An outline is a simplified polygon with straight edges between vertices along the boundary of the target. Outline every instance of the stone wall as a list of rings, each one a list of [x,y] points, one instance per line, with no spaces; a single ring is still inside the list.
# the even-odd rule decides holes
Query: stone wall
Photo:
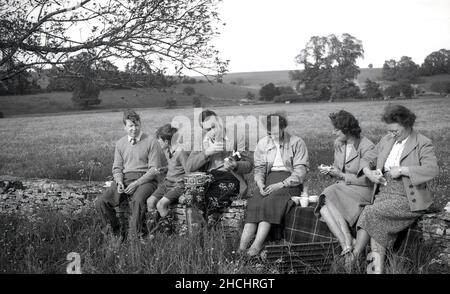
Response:
[[[102,194],[105,188],[103,182],[92,182],[38,179],[26,179],[14,177],[0,176],[0,213],[33,213],[43,207],[59,211],[66,215],[73,216],[81,212],[85,209],[93,209],[94,201],[97,196]],[[450,265],[450,212],[443,211],[438,213],[427,214],[418,221],[415,229],[423,240],[430,240],[438,244],[441,249],[435,262]],[[226,231],[238,231],[242,229],[246,204],[246,200],[235,200],[230,207],[222,211],[221,219],[219,223]],[[172,207],[175,222],[181,231],[189,231],[200,224],[202,218],[195,209],[191,209],[179,204]]]
[[[4,176],[0,176],[0,213],[34,213],[40,208],[45,208],[58,211],[66,215],[75,215],[83,211],[83,209],[93,209],[95,198],[102,194],[106,187],[104,182],[91,182],[41,179],[27,179],[15,177]],[[242,225],[246,204],[246,200],[235,200],[230,207],[222,211],[220,223],[226,230],[240,230]],[[200,217],[195,209],[189,209],[185,205],[177,204],[171,207],[175,220],[176,225],[183,231],[189,231],[191,226],[201,222]]]

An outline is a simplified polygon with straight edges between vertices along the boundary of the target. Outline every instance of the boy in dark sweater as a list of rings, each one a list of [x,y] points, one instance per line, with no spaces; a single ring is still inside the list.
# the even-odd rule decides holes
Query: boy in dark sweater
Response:
[[[146,228],[145,223],[146,201],[149,196],[154,192],[157,187],[157,177],[161,168],[167,165],[167,162],[163,152],[157,140],[149,136],[141,131],[141,123],[139,115],[131,110],[126,110],[123,117],[124,129],[127,135],[118,140],[115,147],[114,161],[112,171],[114,179],[113,183],[96,202],[96,208],[101,214],[105,222],[110,223],[113,233],[118,235],[120,231],[120,224],[115,212],[114,207],[119,205],[122,201],[126,201],[126,197],[130,195],[131,199],[130,204],[131,208],[130,231],[132,235],[141,236],[145,235]]]

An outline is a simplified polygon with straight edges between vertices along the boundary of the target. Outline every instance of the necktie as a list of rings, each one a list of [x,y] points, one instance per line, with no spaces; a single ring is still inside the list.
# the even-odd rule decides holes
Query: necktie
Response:
[[[134,145],[136,144],[136,138],[132,138],[131,140],[131,144]]]

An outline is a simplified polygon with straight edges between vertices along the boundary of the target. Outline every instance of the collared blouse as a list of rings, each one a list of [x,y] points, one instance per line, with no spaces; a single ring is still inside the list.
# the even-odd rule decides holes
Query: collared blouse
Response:
[[[301,138],[294,135],[291,135],[285,131],[283,140],[280,143],[280,149],[284,165],[291,175],[286,179],[283,182],[286,187],[296,186],[303,183],[309,166],[308,151],[305,143]],[[275,160],[277,149],[274,141],[269,135],[261,139],[258,143],[254,155],[254,176],[255,182],[265,183],[265,177],[270,172]]]

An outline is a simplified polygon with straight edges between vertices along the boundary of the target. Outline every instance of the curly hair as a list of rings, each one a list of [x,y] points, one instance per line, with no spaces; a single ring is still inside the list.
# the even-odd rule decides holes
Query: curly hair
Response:
[[[329,117],[332,123],[335,128],[342,131],[345,135],[349,135],[358,138],[360,138],[361,130],[358,120],[350,113],[344,110],[340,110],[339,112],[333,113],[330,114]]]
[[[276,112],[278,113],[273,113],[268,115],[267,118],[267,126],[266,124],[267,130],[271,130],[272,118],[273,117],[278,118],[278,121],[280,130],[284,129],[287,127],[288,123],[286,118],[284,114],[280,113]]]
[[[140,124],[140,117],[135,111],[128,109],[124,111],[123,116],[123,122],[125,126],[126,124],[126,120],[130,120],[131,121],[135,124]]]
[[[171,124],[166,124],[158,128],[155,134],[156,138],[160,138],[165,141],[166,140],[171,141],[174,135],[178,130],[178,129],[171,126]]]
[[[381,120],[386,123],[388,124],[397,123],[403,126],[404,127],[413,127],[414,123],[415,123],[416,115],[411,111],[409,109],[402,105],[396,105],[388,104],[385,108]]]

